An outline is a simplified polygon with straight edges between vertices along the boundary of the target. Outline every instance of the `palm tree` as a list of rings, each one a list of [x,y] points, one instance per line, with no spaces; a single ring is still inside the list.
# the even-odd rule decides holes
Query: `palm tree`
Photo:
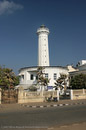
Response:
[[[60,77],[56,80],[55,85],[56,85],[56,89],[60,88],[62,90],[64,87],[66,89],[67,82],[66,78],[67,80],[67,75],[65,74],[60,74]]]
[[[44,87],[48,85],[49,81],[49,79],[44,77],[45,73],[43,73],[43,70],[46,68],[42,67],[38,67],[37,71],[37,75],[38,79],[37,80],[37,84],[39,84],[43,89],[43,85]]]

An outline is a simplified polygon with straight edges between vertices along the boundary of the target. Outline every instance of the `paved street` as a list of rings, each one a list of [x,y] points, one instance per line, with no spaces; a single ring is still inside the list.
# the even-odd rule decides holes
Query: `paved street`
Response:
[[[2,105],[2,107],[0,107],[0,124],[1,128],[7,129],[11,129],[11,127],[15,128],[19,128],[26,129],[23,127],[36,129],[34,128],[44,129],[51,128],[56,126],[60,127],[61,126],[73,124],[78,123],[86,122],[86,105],[84,104],[82,105],[78,104],[80,105],[63,106],[47,108],[30,108],[21,106],[17,104],[12,104],[10,105]]]

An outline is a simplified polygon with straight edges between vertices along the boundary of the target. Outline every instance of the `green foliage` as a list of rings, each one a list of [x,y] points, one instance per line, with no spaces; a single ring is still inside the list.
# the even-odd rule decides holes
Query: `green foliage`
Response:
[[[0,86],[2,86],[2,89],[6,89],[4,88],[9,89],[7,88],[11,89],[9,88],[14,88],[14,86],[19,84],[19,77],[15,75],[12,69],[8,68],[4,68],[0,67]]]
[[[45,78],[44,76],[44,72],[43,74],[44,67],[38,67],[37,72],[37,76],[38,78],[37,83],[44,86],[47,86],[49,82],[48,78]]]
[[[86,74],[78,74],[80,75],[76,75],[71,78],[70,82],[70,86],[72,86],[72,89],[80,89],[85,88],[86,90]]]

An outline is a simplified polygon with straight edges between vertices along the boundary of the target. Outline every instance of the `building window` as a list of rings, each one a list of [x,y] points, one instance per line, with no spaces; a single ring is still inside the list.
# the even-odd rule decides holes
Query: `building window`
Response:
[[[58,74],[54,73],[54,77],[53,77],[55,81],[57,79],[57,75]]]
[[[38,76],[36,76],[36,80],[38,80]]]
[[[24,79],[24,75],[21,75],[21,81],[25,80]]]
[[[31,74],[30,79],[33,80],[33,76],[34,78],[33,74]]]
[[[48,78],[48,73],[45,73],[45,78]]]

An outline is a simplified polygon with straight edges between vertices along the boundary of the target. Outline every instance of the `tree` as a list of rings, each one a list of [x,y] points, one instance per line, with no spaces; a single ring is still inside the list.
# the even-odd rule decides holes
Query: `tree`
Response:
[[[12,69],[8,68],[4,68],[0,67],[0,86],[3,86],[2,89],[5,88],[9,89],[7,88],[11,89],[9,88],[15,88],[13,87],[19,84],[19,77],[15,75]]]
[[[72,77],[71,78],[70,82],[70,86],[72,86],[72,89],[80,89],[85,88],[86,90],[86,74],[80,74],[76,75]]]
[[[37,78],[37,83],[42,86],[47,86],[49,82],[49,79],[44,77],[45,73],[43,73],[43,70],[46,68],[42,67],[38,67],[37,72],[37,76],[38,80]]]
[[[56,80],[55,85],[56,85],[56,89],[60,88],[61,90],[66,87],[67,83],[67,75],[65,74],[60,74],[60,77]]]

